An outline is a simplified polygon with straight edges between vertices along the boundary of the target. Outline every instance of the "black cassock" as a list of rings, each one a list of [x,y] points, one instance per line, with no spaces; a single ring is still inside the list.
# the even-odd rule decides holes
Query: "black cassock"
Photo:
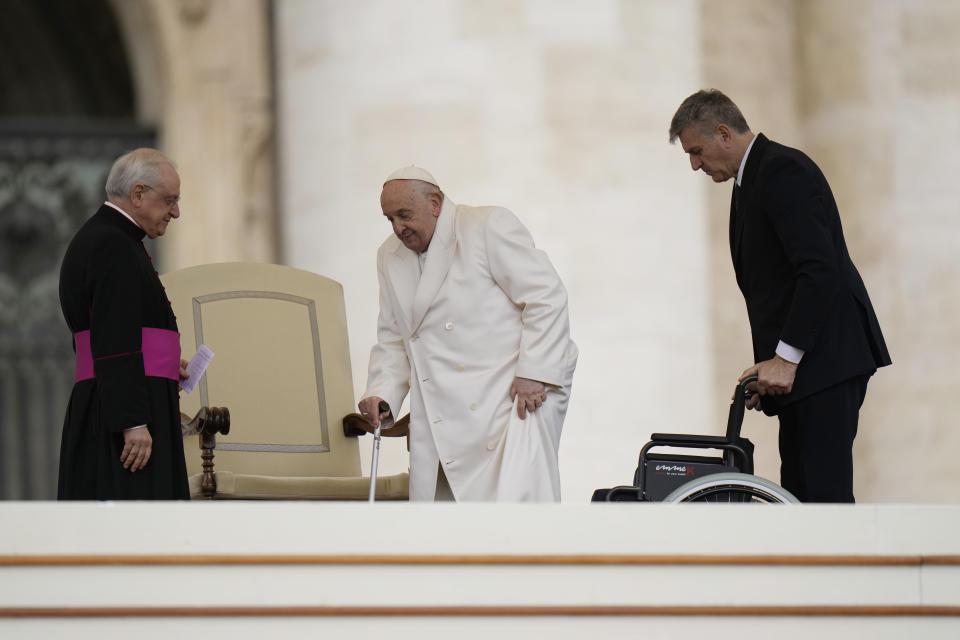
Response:
[[[143,329],[177,331],[176,318],[143,243],[144,232],[116,210],[105,205],[80,228],[67,249],[60,272],[60,298],[62,311],[72,335],[88,331],[94,378],[77,381],[73,387],[64,423],[60,456],[58,499],[190,499],[179,418],[178,386],[173,379],[145,374]],[[123,430],[146,423],[153,440],[151,457],[145,468],[133,473],[123,468],[120,457],[124,445]]]

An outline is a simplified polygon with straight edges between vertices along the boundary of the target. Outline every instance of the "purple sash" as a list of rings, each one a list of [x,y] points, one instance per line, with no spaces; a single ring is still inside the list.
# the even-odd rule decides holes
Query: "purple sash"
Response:
[[[179,382],[180,348],[180,336],[177,332],[163,329],[142,327],[142,350],[144,366],[144,372],[146,376],[167,378]],[[90,330],[74,333],[76,354],[75,383],[81,381],[95,378],[95,373],[90,341]],[[101,360],[130,354],[117,354],[101,358]]]

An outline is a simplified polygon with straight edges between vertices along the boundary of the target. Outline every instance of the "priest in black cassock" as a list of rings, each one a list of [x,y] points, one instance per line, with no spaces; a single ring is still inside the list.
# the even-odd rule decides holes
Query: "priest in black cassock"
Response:
[[[142,240],[145,234],[151,238],[162,236],[171,220],[179,217],[180,179],[170,160],[157,150],[142,148],[116,159],[106,181],[107,202],[78,231],[66,251],[61,270],[59,291],[62,311],[73,337],[76,354],[75,380],[64,423],[60,457],[58,499],[190,499],[179,418],[178,381],[185,376],[175,316]]]

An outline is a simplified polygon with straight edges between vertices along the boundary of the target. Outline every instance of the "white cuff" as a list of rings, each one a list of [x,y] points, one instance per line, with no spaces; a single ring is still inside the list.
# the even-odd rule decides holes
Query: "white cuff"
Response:
[[[799,364],[805,352],[805,351],[792,346],[780,340],[776,349],[776,354],[785,360],[795,364]]]
[[[141,424],[143,425],[139,425],[132,427],[124,429],[124,431],[127,431],[140,428],[143,428],[147,426],[146,424]]]

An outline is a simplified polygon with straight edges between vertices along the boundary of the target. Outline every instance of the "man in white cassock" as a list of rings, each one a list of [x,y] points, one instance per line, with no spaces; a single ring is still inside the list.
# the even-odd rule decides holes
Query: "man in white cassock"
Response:
[[[570,338],[566,290],[545,253],[535,247],[531,235],[512,212],[500,207],[470,207],[452,203],[429,172],[413,166],[394,171],[383,184],[381,207],[394,232],[379,248],[377,259],[380,297],[377,344],[371,350],[367,387],[358,408],[373,425],[390,424],[409,390],[410,394],[410,500],[503,501],[559,501],[560,487],[557,452],[578,352]]]

